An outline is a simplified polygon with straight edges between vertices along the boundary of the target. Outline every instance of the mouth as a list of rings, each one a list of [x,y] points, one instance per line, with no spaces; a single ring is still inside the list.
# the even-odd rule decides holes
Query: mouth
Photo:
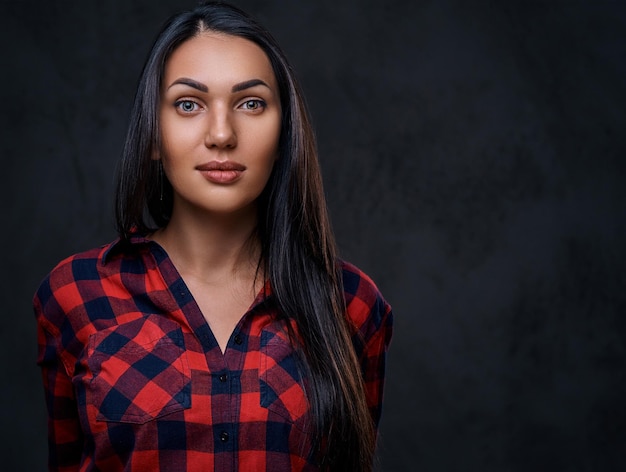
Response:
[[[226,161],[220,162],[216,161],[212,161],[195,167],[205,179],[215,184],[230,184],[235,182],[240,179],[243,173],[246,169],[246,166],[232,161]]]
[[[242,172],[246,170],[246,166],[236,162],[232,161],[222,161],[224,162],[216,161],[212,161],[195,167],[200,171],[238,171]]]

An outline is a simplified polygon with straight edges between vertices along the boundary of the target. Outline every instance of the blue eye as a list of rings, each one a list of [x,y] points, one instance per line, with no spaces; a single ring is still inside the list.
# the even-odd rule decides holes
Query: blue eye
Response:
[[[190,113],[196,111],[198,107],[197,103],[194,102],[190,100],[181,100],[174,103],[175,107],[185,113]]]
[[[243,103],[242,106],[244,109],[253,110],[257,110],[265,107],[265,102],[261,100],[257,99],[251,99],[253,100],[248,100]]]

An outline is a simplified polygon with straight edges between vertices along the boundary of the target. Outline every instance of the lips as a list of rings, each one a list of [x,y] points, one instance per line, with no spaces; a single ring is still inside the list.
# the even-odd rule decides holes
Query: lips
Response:
[[[246,166],[233,161],[222,161],[224,162],[216,161],[212,161],[198,166],[197,165],[196,169],[202,171],[242,171],[246,170]]]
[[[195,167],[202,174],[204,178],[213,183],[220,184],[228,184],[236,182],[242,175],[246,168],[244,165],[231,161],[225,161],[221,162],[217,161],[212,161]]]

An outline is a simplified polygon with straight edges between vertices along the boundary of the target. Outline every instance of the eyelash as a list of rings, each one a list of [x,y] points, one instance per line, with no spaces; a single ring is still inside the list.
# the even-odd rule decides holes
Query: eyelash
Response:
[[[186,99],[181,99],[183,100],[179,100],[174,103],[174,107],[181,111],[182,113],[189,114],[194,112],[197,111],[200,105],[196,102],[192,100]],[[187,104],[190,103],[194,106],[194,110],[187,110],[187,111],[182,109],[183,104]]]
[[[248,105],[252,103],[254,103],[256,107],[254,108],[250,108],[248,107],[244,108],[252,111],[255,111],[259,109],[263,109],[267,106],[266,102],[260,99],[250,99],[245,101],[244,101],[241,106]]]
[[[185,114],[190,114],[196,112],[201,107],[198,103],[193,100],[187,99],[178,100],[174,103],[174,107],[180,111]],[[261,99],[248,99],[241,103],[240,107],[247,110],[255,111],[266,108],[267,105],[265,101]],[[192,104],[195,108],[192,110],[185,110],[182,108],[184,104]],[[251,104],[254,104],[254,107],[250,107]]]

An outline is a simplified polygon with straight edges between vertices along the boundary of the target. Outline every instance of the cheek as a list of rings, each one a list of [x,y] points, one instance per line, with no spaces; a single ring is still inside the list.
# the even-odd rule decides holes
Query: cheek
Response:
[[[280,129],[270,122],[253,129],[248,129],[244,138],[240,140],[241,150],[250,152],[249,157],[249,163],[253,165],[261,172],[264,170],[270,172],[279,155],[279,149]]]
[[[280,121],[270,128],[265,136],[265,140],[266,152],[271,159],[272,164],[277,161],[279,154],[279,145],[280,141],[281,131]]]
[[[166,157],[175,159],[177,155],[196,144],[201,137],[198,133],[199,129],[198,123],[187,121],[174,119],[167,113],[162,113],[160,120],[160,148]]]

